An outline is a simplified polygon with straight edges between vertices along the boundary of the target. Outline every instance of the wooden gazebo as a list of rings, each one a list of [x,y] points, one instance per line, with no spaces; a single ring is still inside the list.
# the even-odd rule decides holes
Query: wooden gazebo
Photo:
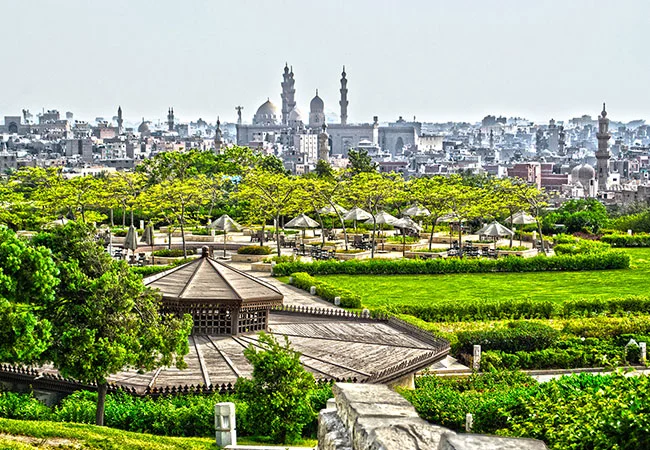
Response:
[[[268,329],[269,312],[272,307],[282,304],[283,296],[279,290],[265,282],[207,256],[208,251],[204,251],[202,257],[164,272],[143,279],[146,286],[159,290],[162,294],[163,307],[165,311],[180,314],[189,314],[194,318],[193,335],[235,335]]]

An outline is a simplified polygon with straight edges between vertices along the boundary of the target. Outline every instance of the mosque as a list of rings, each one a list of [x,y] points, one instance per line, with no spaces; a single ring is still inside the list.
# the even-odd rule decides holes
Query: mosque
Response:
[[[374,115],[372,123],[348,124],[348,102],[347,74],[344,66],[340,81],[340,123],[326,123],[325,104],[317,90],[309,105],[309,113],[306,117],[297,105],[295,98],[295,81],[293,69],[285,64],[281,86],[281,108],[277,107],[269,98],[258,108],[250,125],[241,122],[241,107],[238,107],[237,144],[258,148],[273,148],[276,153],[284,156],[294,154],[297,162],[307,165],[314,164],[319,159],[338,157],[346,158],[349,150],[360,147],[370,147],[387,152],[394,156],[401,153],[406,148],[413,147],[418,144],[421,127],[418,122],[407,122],[402,119],[384,126],[379,126],[378,117]],[[328,148],[325,152],[325,142]]]

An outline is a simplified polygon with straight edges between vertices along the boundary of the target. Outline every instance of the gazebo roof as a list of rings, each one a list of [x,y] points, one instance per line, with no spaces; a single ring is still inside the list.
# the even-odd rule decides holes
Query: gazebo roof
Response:
[[[241,271],[209,257],[202,257],[164,272],[145,278],[143,281],[146,286],[160,290],[164,300],[196,302],[220,304],[240,305],[249,302],[268,302],[272,304],[278,304],[282,302],[283,296],[279,290],[264,281],[255,278]]]

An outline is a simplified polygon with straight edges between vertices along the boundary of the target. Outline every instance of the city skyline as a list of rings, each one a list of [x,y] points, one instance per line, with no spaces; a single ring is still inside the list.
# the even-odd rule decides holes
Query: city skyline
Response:
[[[595,117],[603,100],[608,103],[614,120],[650,119],[650,93],[633,80],[650,69],[650,62],[642,56],[648,32],[644,30],[650,5],[634,0],[618,2],[615,9],[603,1],[547,2],[539,6],[504,0],[488,5],[474,0],[457,6],[441,2],[411,2],[404,6],[386,2],[276,2],[242,1],[234,4],[193,0],[179,8],[170,1],[128,3],[116,0],[108,10],[102,4],[73,0],[55,5],[41,0],[9,6],[12,19],[5,22],[5,36],[19,36],[18,45],[6,47],[8,67],[0,77],[7,89],[0,101],[0,114],[19,114],[24,107],[37,114],[43,107],[75,112],[75,116],[89,121],[100,115],[110,120],[120,104],[128,121],[163,119],[168,106],[173,106],[180,120],[236,121],[236,105],[244,105],[243,120],[249,123],[255,111],[268,97],[279,106],[281,73],[286,61],[293,66],[296,76],[296,101],[304,113],[317,88],[329,114],[338,112],[340,71],[345,64],[349,82],[349,122],[370,122],[375,114],[383,121],[394,121],[398,116],[427,122],[478,121],[487,114],[524,117],[539,123],[590,114]]]

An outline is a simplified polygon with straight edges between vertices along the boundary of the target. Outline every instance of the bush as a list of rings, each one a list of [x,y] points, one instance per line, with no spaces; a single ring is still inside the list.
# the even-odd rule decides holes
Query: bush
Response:
[[[25,394],[10,392],[0,392],[0,417],[12,419],[27,420],[50,420],[52,415],[51,409],[35,398],[32,393]]]
[[[160,249],[152,252],[153,257],[183,257],[184,253],[182,249]],[[195,254],[195,249],[186,249],[188,255]]]
[[[622,234],[615,234],[605,235],[601,237],[601,241],[609,244],[613,247],[621,248],[624,247],[650,247],[650,234],[644,233],[641,233],[632,235]]]
[[[386,238],[386,242],[397,244],[401,244],[403,243],[407,244],[411,244],[420,242],[420,239],[416,237],[410,236],[389,236]]]
[[[296,272],[305,272],[311,275],[326,275],[337,274],[360,275],[426,274],[475,273],[502,272],[572,271],[624,269],[629,268],[630,258],[627,254],[617,251],[607,251],[593,254],[563,255],[552,257],[541,255],[532,258],[510,257],[491,259],[480,258],[476,259],[439,258],[426,260],[412,259],[382,259],[335,261],[329,260],[325,261],[284,263],[276,265],[274,269],[274,276],[287,276]]]
[[[267,258],[264,258],[263,262],[269,263],[271,262],[275,262],[276,264],[281,263],[288,263],[295,262],[300,260],[300,257],[295,255],[285,255],[277,256],[279,255],[275,255]]]
[[[611,250],[611,246],[607,243],[594,240],[578,239],[571,243],[558,244],[554,246],[554,252],[558,255],[562,255],[593,254],[605,252]]]
[[[359,295],[348,290],[332,286],[325,282],[317,279],[303,272],[304,273],[294,273],[291,275],[293,278],[293,285],[304,290],[309,291],[312,285],[316,287],[316,295],[330,302],[334,302],[335,297],[340,297],[342,307],[349,308],[361,308],[361,298]]]
[[[499,246],[495,248],[497,249],[495,250],[508,251],[522,251],[531,250],[527,247],[523,246],[511,246],[513,247],[505,246]]]
[[[554,302],[545,300],[535,301],[528,299],[510,299],[512,300],[498,301],[454,302],[452,301],[429,304],[401,305],[395,307],[399,313],[408,314],[429,322],[488,320],[505,319],[517,319],[550,318],[559,314],[558,305]]]
[[[254,246],[246,246],[240,247],[237,251],[238,254],[255,255],[267,255],[271,254],[272,250],[270,247],[264,246],[258,246],[252,245]]]
[[[514,353],[520,351],[525,351],[529,352],[547,348],[553,346],[558,340],[560,333],[556,330],[546,325],[536,322],[519,321],[508,323],[507,327],[481,331],[469,331],[457,333],[458,342],[452,350],[455,354],[464,353],[471,353],[474,345],[481,345],[482,350],[499,350],[510,353]]]

